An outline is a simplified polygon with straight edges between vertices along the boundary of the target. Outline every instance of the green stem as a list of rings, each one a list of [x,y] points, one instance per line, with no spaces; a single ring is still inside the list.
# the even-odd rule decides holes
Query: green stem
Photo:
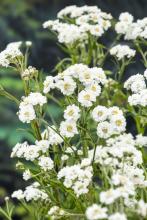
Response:
[[[33,120],[31,123],[32,128],[34,131],[35,135],[38,140],[42,140],[41,133],[39,127],[39,126],[36,120]]]
[[[0,91],[0,95],[4,96],[10,100],[13,101],[18,105],[19,105],[19,101],[16,97],[12,95],[8,92],[3,89],[3,90]]]
[[[124,60],[123,59],[122,64],[118,73],[118,81],[121,82],[123,74],[124,74],[124,72],[126,65]]]
[[[146,69],[147,67],[147,58],[142,49],[139,43],[136,43],[136,46],[143,59],[143,62]]]
[[[135,118],[135,120],[138,134],[139,133],[140,134],[144,134],[144,128],[141,126],[140,119],[137,115]]]

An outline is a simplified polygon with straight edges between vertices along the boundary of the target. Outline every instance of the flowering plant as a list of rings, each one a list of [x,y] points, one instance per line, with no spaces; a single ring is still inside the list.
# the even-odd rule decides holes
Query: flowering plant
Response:
[[[24,189],[19,189],[12,194],[12,198],[17,198],[30,214],[31,219],[60,219],[69,220],[76,219],[82,220],[86,219],[91,220],[105,219],[112,220],[127,220],[147,219],[147,190],[146,153],[147,139],[145,135],[147,120],[147,89],[146,85],[147,75],[147,54],[145,50],[147,31],[147,18],[134,22],[133,16],[126,12],[120,14],[118,22],[111,15],[101,11],[98,7],[82,6],[84,7],[69,6],[59,12],[55,21],[48,21],[43,24],[43,28],[49,28],[57,37],[62,49],[69,55],[55,66],[56,76],[49,75],[43,80],[40,72],[34,67],[28,65],[28,52],[32,42],[26,42],[25,45],[21,42],[10,43],[0,54],[0,66],[15,68],[20,75],[24,88],[24,96],[19,100],[1,86],[0,93],[17,104],[18,110],[17,114],[20,121],[29,125],[27,131],[33,135],[34,143],[17,143],[12,151],[11,156],[18,158],[17,169],[23,170],[23,179],[30,184]],[[140,54],[145,68],[144,74],[137,74],[132,76],[123,83],[123,77],[128,65],[133,62],[136,54]],[[47,115],[46,107],[50,99],[60,106],[63,116],[62,121],[56,123],[52,115]],[[116,38],[109,46],[104,44],[108,30],[115,32]],[[132,135],[126,127],[128,116],[132,118],[133,125],[137,130]],[[7,219],[11,220],[12,211],[9,207],[8,202],[6,210],[0,210]],[[105,70],[105,64],[111,60],[115,61],[113,70]],[[26,49],[24,54],[20,48]],[[122,44],[123,39],[128,41]]]

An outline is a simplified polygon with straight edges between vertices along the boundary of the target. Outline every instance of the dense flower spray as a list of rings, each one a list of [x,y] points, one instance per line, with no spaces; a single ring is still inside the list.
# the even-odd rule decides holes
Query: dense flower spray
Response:
[[[134,22],[133,16],[127,12],[120,14],[119,21],[115,21],[111,15],[102,11],[96,6],[69,6],[59,12],[55,21],[47,21],[43,24],[43,28],[48,28],[56,35],[64,50],[70,55],[55,66],[56,76],[49,75],[40,77],[42,73],[34,67],[28,65],[28,51],[31,46],[31,42],[16,42],[8,44],[5,50],[0,53],[0,65],[4,67],[15,68],[20,75],[24,86],[24,96],[19,100],[0,86],[0,93],[16,103],[18,120],[27,125],[28,130],[33,136],[34,141],[31,143],[27,140],[22,143],[16,143],[10,157],[18,159],[17,169],[23,170],[23,179],[28,182],[27,188],[15,190],[12,195],[12,199],[18,199],[26,209],[31,219],[37,219],[92,220],[102,219],[107,220],[145,220],[147,216],[147,177],[146,164],[147,158],[146,154],[147,138],[146,134],[147,120],[147,89],[146,85],[147,77],[147,53],[143,50],[146,44],[147,18]],[[143,74],[138,73],[134,74],[123,83],[122,79],[129,65],[138,53],[141,54],[145,70]],[[53,116],[48,114],[46,108],[50,100],[60,107],[62,115],[61,121],[55,122]],[[116,38],[108,48],[102,42],[109,28],[116,33]],[[128,116],[132,118],[132,122],[137,133],[132,135],[127,128],[127,120]],[[7,219],[12,219],[12,212],[10,212],[9,205],[6,198],[6,210],[0,210]],[[105,69],[105,60],[113,60],[115,64],[113,71]],[[129,40],[122,44],[122,39]]]

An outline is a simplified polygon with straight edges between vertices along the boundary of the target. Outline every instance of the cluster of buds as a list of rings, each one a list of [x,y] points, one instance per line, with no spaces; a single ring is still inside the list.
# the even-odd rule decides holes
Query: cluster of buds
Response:
[[[25,81],[32,79],[33,77],[37,77],[38,75],[38,71],[35,67],[29,66],[28,68],[23,71],[25,72],[22,72],[21,76],[23,80],[27,80]]]

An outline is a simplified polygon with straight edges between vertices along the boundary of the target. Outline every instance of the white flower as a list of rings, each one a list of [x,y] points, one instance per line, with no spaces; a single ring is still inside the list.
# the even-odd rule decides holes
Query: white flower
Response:
[[[32,105],[28,104],[29,105],[24,105],[23,108],[21,104],[18,114],[19,120],[23,122],[24,123],[29,123],[36,118],[35,110],[34,109]]]
[[[68,160],[69,158],[69,156],[67,155],[62,155],[61,160],[64,161]]]
[[[89,166],[90,162],[91,161],[87,158],[85,158],[83,162],[80,164],[75,165],[68,167],[70,166],[67,166],[61,169],[58,173],[58,179],[60,179],[64,178],[64,183],[63,181],[64,186],[68,188],[72,188],[77,197],[78,197],[82,194],[86,194],[89,190],[88,187],[92,180],[93,172],[93,170],[91,166]]]
[[[37,141],[35,142],[36,146],[38,146],[40,150],[44,153],[47,152],[48,148],[49,150],[50,142],[47,140],[39,140],[41,141]]]
[[[76,181],[72,188],[73,188],[74,191],[77,197],[81,196],[80,195],[88,193],[89,190],[88,189],[86,185],[85,186],[85,182],[81,181]]]
[[[111,136],[112,134],[113,128],[111,124],[109,122],[105,121],[104,122],[100,122],[97,127],[97,133],[98,137],[106,139],[107,138]]]
[[[69,6],[60,11],[57,16],[59,19],[52,21],[46,21],[43,25],[44,28],[49,28],[57,33],[58,41],[61,43],[69,44],[78,43],[78,41],[83,42],[88,38],[88,32],[96,37],[101,37],[104,33],[111,25],[110,19],[112,19],[111,15],[101,11],[98,7],[94,6],[84,6],[80,7],[74,6]],[[75,23],[74,24],[71,22],[67,22],[67,17],[70,21],[70,19],[74,19]],[[60,22],[60,19],[62,19],[62,22]]]
[[[96,97],[100,95],[101,91],[101,87],[97,82],[93,81],[90,85],[86,86],[86,88],[87,90],[92,92],[95,96]]]
[[[12,194],[12,198],[18,198],[16,199],[20,200],[24,199],[24,194],[22,190],[16,190],[18,191],[14,191]]]
[[[59,216],[63,216],[65,214],[64,210],[60,209],[61,208],[57,206],[53,206],[53,208],[52,206],[48,212],[48,214],[50,217],[51,215],[54,220],[54,217]]]
[[[78,150],[77,153],[80,157],[81,156],[83,155],[83,151],[82,150]]]
[[[110,215],[108,219],[109,220],[127,220],[127,218],[125,214],[123,213],[117,213]]]
[[[60,209],[58,206],[53,206],[53,208],[52,206],[48,212],[48,215],[53,216],[51,215],[56,215]]]
[[[22,56],[22,54],[19,48],[20,48],[20,47],[22,43],[23,42],[11,42],[13,43],[9,43],[6,48],[5,50],[0,53],[0,66],[8,67],[11,63],[13,64],[17,62],[15,58],[18,57]]]
[[[27,160],[33,161],[39,157],[39,153],[40,149],[35,145],[31,145],[27,147],[25,152],[24,153],[24,158]]]
[[[120,197],[120,194],[117,190],[111,189],[110,190],[103,192],[100,193],[100,202],[108,205],[112,203],[118,198]]]
[[[59,90],[60,89],[63,94],[69,96],[67,95],[72,95],[74,92],[76,88],[76,84],[74,80],[70,77],[65,77],[64,80],[61,80],[57,81],[56,86]]]
[[[141,37],[145,39],[146,39],[146,34],[147,30],[146,25],[146,18],[140,19],[142,20],[137,20],[137,22],[133,22],[133,16],[127,12],[123,13],[122,12],[119,18],[120,21],[116,24],[115,29],[117,33],[122,34],[124,35],[124,39],[127,40],[134,40],[138,38],[136,37]]]
[[[22,143],[21,145],[21,143],[17,143],[12,150],[11,157],[13,158],[14,157],[18,157],[19,158],[23,157],[24,154],[28,147],[28,143],[26,142]]]
[[[112,116],[123,116],[123,114],[122,110],[121,110],[116,106],[112,106],[114,107],[111,107],[108,109],[109,113],[110,120]]]
[[[32,42],[30,41],[26,41],[25,44],[26,42],[26,46],[31,47],[32,46]]]
[[[42,134],[41,133],[42,139],[47,140],[48,140],[50,145],[55,145],[60,144],[64,141],[63,140],[60,135],[59,135],[57,130],[55,126],[50,126],[49,128],[48,126],[46,130],[45,128],[45,130]],[[42,141],[41,144],[43,144],[42,147],[44,148],[44,145],[43,147],[44,143],[46,142],[43,143]],[[47,145],[45,146],[46,148],[47,146]]]
[[[53,169],[54,165],[54,164],[51,158],[49,157],[41,156],[39,159],[39,163],[38,163],[41,168],[45,171],[48,171]]]
[[[131,85],[131,88],[130,88],[133,93],[138,93],[144,89],[146,89],[146,84],[144,80],[136,80],[138,81],[134,81]]]
[[[87,158],[84,158],[81,162],[81,167],[86,167],[91,165],[91,159]]]
[[[50,90],[55,88],[55,86],[54,77],[50,76],[47,76],[44,82],[43,83],[44,86],[43,91],[45,94],[49,92],[50,92]]]
[[[122,22],[117,22],[115,26],[115,31],[119,34],[127,34],[125,33],[129,30],[130,26],[130,23]]]
[[[86,212],[86,216],[88,220],[93,220],[102,219],[106,219],[107,217],[107,208],[102,208],[100,205],[94,204],[93,205],[87,208]]]
[[[137,210],[138,214],[139,214],[144,217],[146,217],[147,215],[147,203],[146,203],[142,200],[138,201],[138,202],[137,206],[138,204],[138,209]]]
[[[82,73],[83,72],[89,71],[87,70],[89,69],[87,65],[80,63],[78,64],[76,64],[72,65],[65,70],[62,74],[64,75],[62,76],[67,76],[65,75],[70,76],[73,78],[79,78],[79,77]]]
[[[79,78],[80,82],[86,85],[89,84],[93,81],[94,77],[93,73],[92,75],[90,69],[90,68],[87,67],[87,68],[84,69],[86,70],[80,71]]]
[[[128,181],[128,177],[124,175],[119,174],[115,173],[117,174],[113,174],[112,177],[112,182],[114,185],[118,185],[122,184],[123,185],[127,184]]]
[[[130,58],[135,56],[136,51],[130,48],[129,46],[125,45],[119,45],[121,44],[117,45],[111,48],[110,50],[110,54],[116,56],[118,59],[119,60],[123,59],[125,57]]]
[[[140,98],[141,98],[139,94],[134,94],[130,96],[129,95],[128,100],[129,104],[132,106],[140,104],[140,100],[141,102]]]
[[[140,105],[145,107],[146,105],[147,107],[147,89],[142,90],[139,94],[140,98]]]
[[[64,117],[66,120],[70,120],[77,121],[79,119],[80,115],[80,111],[79,107],[74,104],[72,105],[67,106],[66,110],[64,110]]]
[[[24,70],[21,74],[22,79],[27,80],[28,80],[38,75],[38,71],[35,67],[29,66],[28,68]]]
[[[87,107],[88,107],[92,106],[92,102],[95,102],[96,100],[95,92],[94,94],[92,91],[88,90],[82,90],[78,95],[78,100],[81,104],[82,106]]]
[[[94,80],[97,82],[102,84],[103,86],[107,81],[107,80],[104,70],[102,68],[94,67],[90,69],[92,75],[93,73],[94,77]]]
[[[61,12],[58,12],[57,17],[60,18],[65,18],[63,17],[70,14],[77,9],[77,6],[75,5],[70,5],[72,6],[67,6],[63,9],[59,11]]]
[[[89,30],[91,34],[95,36],[100,37],[103,35],[104,31],[101,25],[91,25],[90,30]]]
[[[40,93],[38,92],[33,92],[35,93],[31,92],[27,98],[26,98],[28,103],[34,105],[32,106],[38,105],[43,106],[46,102],[47,104],[47,98]]]
[[[100,105],[96,107],[95,107],[92,112],[92,116],[93,118],[96,122],[100,122],[106,120],[108,116],[108,109],[104,106],[100,106]]]
[[[31,174],[29,168],[27,171],[26,169],[24,173],[23,174],[23,179],[26,181],[30,179],[31,179]]]
[[[46,103],[47,101],[46,97],[41,94],[42,93],[37,92],[35,93],[30,93],[29,96],[21,98],[24,100],[20,103],[19,108],[18,116],[21,122],[22,121],[24,123],[29,123],[36,118],[36,116],[35,111],[33,106],[38,105],[42,106],[42,105]]]
[[[144,76],[147,81],[147,68],[144,72]]]
[[[75,134],[79,134],[78,133],[77,127],[75,121],[69,120],[65,120],[67,121],[62,121],[60,125],[60,133],[61,135],[69,138],[69,137],[73,137]]]
[[[133,17],[130,13],[126,12],[124,12],[120,14],[119,19],[121,22],[130,23],[134,22],[133,21]]]
[[[24,197],[26,200],[28,202],[32,200],[36,201],[39,200],[48,200],[48,195],[43,191],[39,189],[38,188],[38,184],[35,184],[35,183],[31,185],[26,187],[25,191],[24,192]]]
[[[10,63],[8,59],[7,60],[7,55],[6,57],[5,51],[2,51],[0,54],[0,66],[7,67],[8,67]]]
[[[64,29],[60,29],[58,37],[58,39],[60,43],[72,44],[77,41],[80,40],[80,41],[86,38],[87,37],[79,27],[73,24],[65,24],[67,25],[61,27]]]
[[[143,147],[146,147],[147,145],[147,136],[143,136],[142,134],[138,134],[136,137],[136,141],[135,139],[136,145]]]
[[[126,121],[123,115],[117,115],[119,116],[115,116],[111,117],[111,119],[112,127],[118,132],[120,132],[125,131],[126,127]]]
[[[131,85],[135,82],[142,81],[144,81],[144,76],[138,73],[139,74],[134,75],[130,77],[129,78],[124,84],[124,89],[125,87],[128,91],[129,90],[131,89]]]

